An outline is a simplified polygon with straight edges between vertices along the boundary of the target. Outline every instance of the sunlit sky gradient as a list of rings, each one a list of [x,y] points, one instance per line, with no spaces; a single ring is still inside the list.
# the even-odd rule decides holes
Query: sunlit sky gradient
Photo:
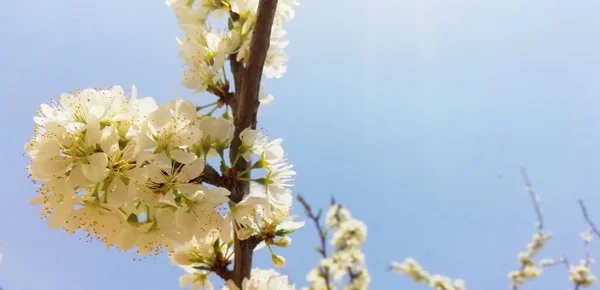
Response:
[[[585,198],[592,216],[600,224],[600,126],[600,39],[600,1],[377,0],[369,1],[347,0],[303,1],[294,20],[287,25],[290,59],[288,72],[283,79],[268,81],[267,88],[276,98],[273,104],[263,110],[259,122],[272,137],[281,137],[298,173],[295,189],[316,206],[326,206],[331,194],[370,226],[365,250],[373,281],[371,289],[426,289],[386,270],[391,260],[414,256],[431,272],[466,278],[468,289],[508,289],[506,272],[517,267],[516,253],[524,249],[533,232],[535,216],[519,173],[519,166],[526,166],[544,204],[547,226],[556,236],[542,255],[552,259],[566,252],[574,262],[584,255],[579,233],[586,228],[575,200]],[[180,86],[181,66],[174,37],[180,34],[174,15],[161,1],[135,0],[76,1],[72,0],[36,1],[7,1],[0,10],[0,84],[3,164],[0,206],[0,240],[5,242],[3,263],[0,267],[0,286],[5,290],[62,290],[177,289],[180,272],[164,255],[133,263],[133,254],[105,250],[102,245],[48,229],[39,216],[39,208],[27,204],[36,192],[25,170],[28,160],[22,155],[24,142],[32,133],[32,117],[42,101],[77,88],[136,84],[141,95],[155,96],[160,102],[185,95],[199,104],[211,99],[208,95],[192,96]],[[318,259],[312,249],[318,242],[311,224],[294,235],[291,247],[281,252],[289,262],[283,271],[299,286],[306,285],[305,275]],[[567,289],[570,284],[563,268],[554,268],[526,289]],[[271,267],[267,252],[257,253],[258,266]]]

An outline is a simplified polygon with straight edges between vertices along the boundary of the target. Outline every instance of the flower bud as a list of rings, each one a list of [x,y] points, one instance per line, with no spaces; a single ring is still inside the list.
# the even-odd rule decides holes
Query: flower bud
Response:
[[[281,268],[285,266],[285,260],[282,256],[272,253],[271,257],[273,262],[275,266]]]
[[[291,238],[287,236],[285,236],[281,238],[274,242],[274,245],[280,247],[286,247],[290,245],[291,243]]]

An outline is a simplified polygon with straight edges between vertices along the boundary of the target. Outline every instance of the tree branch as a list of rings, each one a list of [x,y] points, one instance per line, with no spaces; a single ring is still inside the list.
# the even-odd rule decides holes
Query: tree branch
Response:
[[[590,227],[593,233],[599,238],[600,238],[600,232],[593,222],[591,220],[589,217],[586,207],[582,199],[578,200],[578,201],[580,205],[584,218]]]
[[[229,280],[231,280],[233,277],[233,271],[232,271],[228,269],[220,269],[213,272],[218,275],[220,277],[226,282]]]
[[[197,180],[198,181],[207,183],[211,185],[217,186],[221,186],[222,184],[222,178],[220,174],[210,165],[209,164],[205,164],[204,170],[201,176],[198,177]]]
[[[315,215],[312,211],[310,205],[306,202],[302,196],[298,195],[298,200],[304,208],[308,218],[312,220],[319,234],[320,241],[321,247],[318,251],[325,260],[327,258],[326,243],[326,236],[327,234],[324,229],[320,222],[320,219],[322,211],[321,210]],[[327,290],[330,290],[330,277],[328,268],[321,267],[321,271],[326,284]],[[350,269],[347,270],[351,273]]]
[[[257,17],[250,42],[249,55],[243,76],[237,113],[235,121],[238,125],[235,126],[245,128],[251,126],[255,129],[257,120],[256,117],[259,105],[259,99],[258,99],[261,80],[264,66],[271,39],[271,33],[277,6],[279,0],[260,0],[258,8]]]
[[[237,61],[237,54],[230,54],[229,57],[230,67],[234,80],[235,91],[234,96],[230,103],[233,111],[237,113],[237,100],[238,100],[242,85],[242,81],[244,70],[244,66],[241,62]]]
[[[543,232],[544,223],[543,219],[543,215],[539,204],[539,200],[532,186],[528,176],[525,168],[521,166],[521,173],[525,183],[527,192],[528,192],[531,198],[534,205],[535,210],[537,217],[538,223],[537,225],[539,232]]]
[[[263,69],[270,43],[271,33],[277,6],[278,0],[260,0],[258,6],[257,17],[250,42],[249,54],[246,67],[242,69],[241,64],[230,57],[230,63],[236,87],[235,101],[232,107],[233,111],[235,131],[230,150],[230,160],[233,164],[239,153],[239,148],[241,144],[240,133],[248,127],[255,129],[257,121],[257,114],[259,103],[258,98]],[[250,277],[253,251],[256,246],[251,240],[239,240],[235,233],[235,257],[233,282],[240,287],[244,278]],[[230,199],[236,203],[240,202],[249,191],[249,182],[238,180],[230,188],[231,192]],[[251,165],[242,158],[235,164],[234,171],[243,172]],[[250,178],[249,172],[242,177]]]

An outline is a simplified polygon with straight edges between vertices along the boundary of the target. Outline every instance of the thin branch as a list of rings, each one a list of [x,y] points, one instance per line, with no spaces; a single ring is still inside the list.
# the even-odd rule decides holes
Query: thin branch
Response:
[[[312,211],[311,206],[306,202],[302,196],[298,196],[298,200],[304,208],[307,215],[310,220],[312,220],[319,234],[320,241],[321,247],[319,251],[323,258],[327,258],[326,245],[326,233],[321,224],[320,220],[321,212],[315,215]]]
[[[350,266],[349,268],[348,266],[347,271],[350,280],[348,284],[350,284],[351,285],[356,278],[358,278],[361,273],[362,272],[355,273]]]
[[[538,221],[537,223],[538,231],[543,232],[544,225],[543,216],[539,202],[539,199],[532,186],[530,180],[524,167],[521,167],[521,173],[525,183],[527,192],[528,192],[531,198],[534,205]]]
[[[302,196],[298,195],[298,200],[304,208],[307,215],[310,220],[312,220],[319,234],[321,248],[318,249],[320,254],[325,259],[327,258],[327,254],[326,245],[327,234],[324,228],[321,224],[320,219],[322,213],[321,209],[316,215],[312,212],[311,206],[306,202]],[[324,277],[323,278],[326,284],[327,290],[330,290],[330,280],[329,269],[322,267],[321,270]],[[350,269],[347,270],[350,271]]]
[[[586,207],[582,199],[578,200],[578,201],[580,205],[584,218],[590,227],[591,231],[599,238],[600,238],[600,232],[593,222],[591,220],[589,217]]]

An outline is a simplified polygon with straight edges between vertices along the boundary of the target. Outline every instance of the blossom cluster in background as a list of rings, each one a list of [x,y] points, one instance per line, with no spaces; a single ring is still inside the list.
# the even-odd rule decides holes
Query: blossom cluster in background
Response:
[[[565,265],[568,270],[569,279],[573,284],[575,290],[592,286],[596,282],[596,277],[591,273],[590,268],[594,261],[589,250],[589,244],[594,234],[600,235],[593,222],[591,222],[583,201],[579,201],[585,221],[590,225],[590,229],[582,233],[582,237],[587,255],[576,265],[570,263],[567,257],[563,256],[559,260],[549,259],[540,259],[538,263],[534,262],[536,258],[552,236],[544,230],[543,217],[539,197],[531,185],[528,176],[522,167],[522,173],[526,186],[526,190],[532,200],[537,217],[535,224],[537,228],[537,232],[533,235],[532,240],[527,246],[527,250],[522,252],[518,253],[519,269],[508,272],[508,278],[510,282],[510,289],[514,290],[518,290],[528,281],[539,277],[542,273],[544,268],[559,265]],[[435,290],[466,290],[464,281],[462,279],[454,280],[448,277],[440,275],[431,275],[421,267],[417,261],[411,258],[407,258],[402,263],[392,262],[391,269],[395,272],[403,274],[411,278],[414,282],[425,284]]]
[[[307,204],[302,197],[299,197],[300,202],[303,204],[309,216],[315,223],[319,229],[319,234],[322,242],[321,246],[318,250],[322,257],[319,263],[308,273],[307,278],[309,286],[302,289],[309,290],[332,290],[337,289],[338,284],[342,284],[342,289],[349,290],[364,290],[368,289],[371,279],[365,264],[365,256],[362,251],[362,246],[366,240],[367,234],[367,227],[363,222],[352,217],[350,211],[333,201],[325,216],[325,225],[321,227],[320,220],[321,212],[315,215],[311,210],[310,205]],[[329,256],[327,253],[328,248],[325,242],[329,233],[331,233],[330,245],[333,250]]]
[[[466,290],[464,281],[461,279],[454,280],[449,277],[441,275],[432,275],[422,268],[417,261],[411,258],[407,258],[401,263],[393,262],[391,267],[393,271],[403,274],[411,278],[416,283],[420,283],[425,284],[435,290]]]

